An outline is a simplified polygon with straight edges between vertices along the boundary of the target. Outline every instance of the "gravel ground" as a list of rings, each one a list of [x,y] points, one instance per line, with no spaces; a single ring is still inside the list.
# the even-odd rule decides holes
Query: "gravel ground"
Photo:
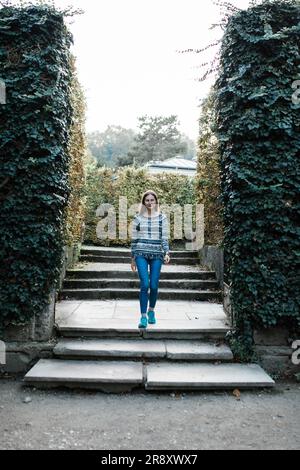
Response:
[[[234,396],[232,392],[193,392],[181,393],[136,391],[118,395],[110,395],[99,392],[66,390],[39,390],[23,386],[21,379],[0,379],[0,449],[43,449],[145,450],[260,449],[298,449],[300,442],[300,385],[296,383],[278,383],[274,390],[252,391],[242,391],[240,397]]]

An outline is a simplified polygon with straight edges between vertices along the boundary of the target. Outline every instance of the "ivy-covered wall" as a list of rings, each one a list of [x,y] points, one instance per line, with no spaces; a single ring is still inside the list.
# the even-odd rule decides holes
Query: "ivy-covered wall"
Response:
[[[24,7],[6,6],[0,9],[0,76],[6,86],[6,104],[0,105],[0,144],[1,166],[0,193],[1,206],[0,219],[0,260],[0,288],[1,308],[0,321],[2,326],[28,322],[34,315],[38,315],[48,303],[49,295],[59,276],[63,242],[63,215],[70,192],[68,181],[68,171],[69,159],[68,150],[69,132],[72,121],[72,111],[71,90],[72,72],[70,50],[72,38],[66,27],[62,13],[47,5],[31,5]]]
[[[289,0],[265,1],[245,11],[239,11],[229,19],[221,47],[220,74],[216,83],[218,138],[220,142],[225,233],[224,238],[226,272],[230,281],[232,306],[235,314],[236,336],[241,335],[246,346],[252,347],[252,327],[288,326],[295,335],[300,332],[299,257],[300,252],[299,205],[300,179],[299,165],[300,149],[300,105],[292,101],[293,82],[299,78],[300,54],[300,2]]]

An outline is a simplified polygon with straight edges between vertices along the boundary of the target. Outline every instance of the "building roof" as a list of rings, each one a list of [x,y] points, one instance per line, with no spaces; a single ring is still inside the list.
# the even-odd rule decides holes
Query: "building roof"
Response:
[[[185,170],[196,170],[197,164],[198,163],[194,160],[190,160],[178,157],[174,157],[163,161],[156,160],[158,161],[152,161],[148,162],[145,166],[149,168],[149,167],[154,168],[152,167],[161,168],[183,169]]]
[[[178,174],[185,175],[192,177],[196,176],[197,167],[197,163],[196,159],[190,160],[179,157],[174,157],[166,160],[160,161],[160,160],[148,162],[145,166],[148,172],[153,173],[161,173],[161,172]]]

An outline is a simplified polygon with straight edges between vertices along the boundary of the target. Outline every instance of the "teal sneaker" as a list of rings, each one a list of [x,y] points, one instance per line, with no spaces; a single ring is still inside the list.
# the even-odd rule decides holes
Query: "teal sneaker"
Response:
[[[147,317],[145,316],[141,316],[140,322],[138,326],[140,328],[147,328],[148,320],[147,322]]]
[[[148,311],[148,323],[151,324],[155,324],[156,322],[155,316],[155,312],[153,311]]]

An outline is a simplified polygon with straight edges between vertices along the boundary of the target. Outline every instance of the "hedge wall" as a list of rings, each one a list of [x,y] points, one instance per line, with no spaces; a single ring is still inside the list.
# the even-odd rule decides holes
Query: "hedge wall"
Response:
[[[196,191],[197,203],[204,204],[204,211],[205,231],[204,235],[205,241],[205,245],[216,245],[222,247],[224,238],[223,227],[223,207],[221,201],[221,175],[219,143],[214,131],[215,121],[214,95],[212,90],[208,97],[203,103],[201,116],[199,120],[199,133],[197,159]]]
[[[177,204],[183,208],[184,204],[191,204],[193,207],[193,229],[195,229],[195,180],[183,175],[167,174],[152,175],[148,173],[143,169],[137,169],[130,167],[121,168],[117,170],[105,167],[101,168],[91,165],[88,171],[86,188],[87,208],[85,227],[85,243],[90,243],[107,246],[114,245],[122,245],[127,246],[131,243],[130,234],[130,224],[134,215],[128,214],[127,221],[127,232],[129,236],[126,240],[120,240],[118,231],[119,223],[119,197],[127,197],[127,211],[134,204],[139,204],[143,193],[150,188],[157,193],[161,207],[164,204],[170,205]],[[115,209],[117,224],[116,238],[112,240],[106,239],[102,240],[97,238],[96,229],[97,225],[101,218],[96,215],[96,209],[103,203],[111,204]],[[171,213],[170,222],[170,242],[174,241],[174,234],[173,229],[174,223],[173,216]],[[183,244],[187,241],[178,239],[177,244]]]
[[[299,259],[299,202],[300,180],[299,164],[300,150],[300,106],[292,102],[293,83],[299,76],[300,54],[300,6],[298,2],[277,0],[264,2],[247,10],[235,13],[229,20],[222,43],[220,65],[221,72],[216,83],[217,101],[217,123],[221,154],[222,182],[222,198],[224,205],[225,239],[225,264],[231,287],[232,305],[235,313],[236,335],[242,335],[244,342],[251,349],[253,328],[257,326],[269,327],[284,324],[298,335],[300,330]]]
[[[62,252],[63,212],[69,196],[70,190],[68,183],[68,151],[69,130],[72,120],[71,86],[72,74],[69,48],[73,39],[66,28],[63,14],[49,5],[20,7],[6,6],[0,10],[0,67],[1,79],[5,81],[7,92],[7,101],[5,105],[0,105],[0,142],[1,164],[0,196],[1,200],[0,227],[1,239],[0,252],[1,262],[0,271],[1,325],[26,323],[33,315],[39,314],[48,303],[50,293],[56,280],[59,276]]]
[[[73,120],[70,132],[68,151],[70,161],[68,175],[68,181],[71,191],[67,207],[65,208],[64,223],[64,245],[71,246],[75,244],[79,246],[83,239],[84,229],[84,223],[86,212],[86,198],[85,194],[86,174],[86,162],[87,146],[85,129],[86,109],[86,103],[84,94],[81,86],[78,80],[74,57],[72,60],[72,69],[73,75],[71,89],[71,96],[73,111]]]

